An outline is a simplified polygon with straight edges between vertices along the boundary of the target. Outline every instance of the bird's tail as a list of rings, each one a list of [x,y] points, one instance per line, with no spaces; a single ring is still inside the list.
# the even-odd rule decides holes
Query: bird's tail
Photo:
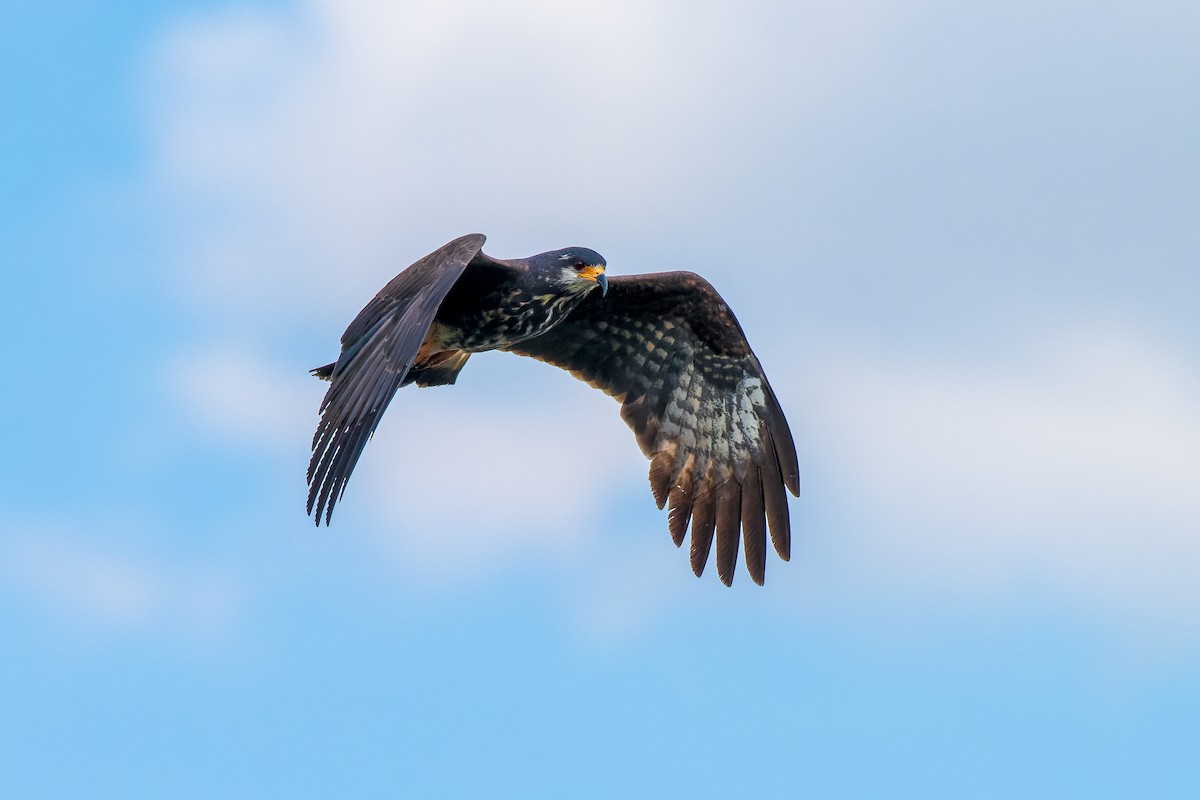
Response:
[[[424,364],[414,364],[406,376],[402,386],[414,383],[421,387],[453,384],[469,357],[470,353],[463,351],[449,351],[440,357]],[[309,370],[311,375],[326,381],[331,381],[336,362]]]
[[[420,387],[454,384],[459,373],[469,358],[470,353],[465,351],[448,351],[422,364],[414,364],[406,376],[402,385],[413,383]]]

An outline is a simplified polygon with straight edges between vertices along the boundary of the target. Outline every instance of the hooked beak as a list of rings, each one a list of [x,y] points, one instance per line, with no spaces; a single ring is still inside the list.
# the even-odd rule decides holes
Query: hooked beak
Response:
[[[592,265],[583,268],[579,273],[580,278],[593,281],[599,285],[603,295],[607,293],[607,280],[605,274],[605,266],[601,265]]]

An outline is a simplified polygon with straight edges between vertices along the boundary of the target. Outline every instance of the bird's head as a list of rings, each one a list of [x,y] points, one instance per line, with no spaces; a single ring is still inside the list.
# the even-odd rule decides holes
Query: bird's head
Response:
[[[604,295],[607,291],[607,280],[605,275],[606,263],[603,257],[591,249],[579,247],[571,247],[540,254],[530,259],[531,268],[560,289],[575,294],[585,294],[598,287]]]

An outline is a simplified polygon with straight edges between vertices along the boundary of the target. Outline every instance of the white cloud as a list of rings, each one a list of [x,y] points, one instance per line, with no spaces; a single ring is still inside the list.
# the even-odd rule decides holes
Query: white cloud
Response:
[[[178,354],[167,370],[165,377],[168,389],[184,412],[208,433],[216,434],[225,440],[250,445],[284,445],[308,440],[317,419],[316,410],[324,386],[297,366],[293,372],[288,372],[276,362],[241,347],[215,345],[205,350]]]
[[[647,465],[630,433],[619,418],[617,403],[554,369],[506,354],[485,354],[469,363],[459,383],[467,386],[400,391],[358,468],[339,515],[346,519],[351,505],[361,502],[384,546],[414,571],[443,577],[528,559],[577,560],[599,532],[595,521],[603,517],[606,507],[635,493],[644,493],[649,510],[654,510],[645,479]]]
[[[0,580],[27,608],[50,613],[83,630],[115,634],[150,633],[178,636],[190,644],[206,644],[227,637],[239,613],[243,598],[235,583],[219,571],[170,565],[101,541],[95,526],[90,524],[86,538],[73,526],[58,521],[17,523],[4,541],[0,561]]]
[[[254,327],[273,326],[259,341],[318,326],[335,334],[393,272],[454,235],[482,229],[496,255],[518,255],[570,243],[595,246],[614,260],[612,241],[647,268],[711,268],[728,295],[786,284],[839,300],[837,312],[781,292],[760,306],[869,331],[876,315],[908,320],[912,306],[889,295],[892,285],[932,312],[947,273],[958,287],[996,284],[1018,296],[1033,264],[1040,280],[1076,287],[1064,260],[1079,261],[1079,245],[1015,235],[1026,216],[1053,223],[1079,200],[1132,197],[1091,161],[1049,206],[1034,201],[1047,180],[1006,132],[982,130],[1047,91],[1018,55],[1061,57],[1025,35],[1024,9],[999,8],[1003,37],[965,28],[997,49],[977,58],[930,25],[930,10],[879,2],[799,4],[568,3],[536,0],[500,5],[474,0],[435,4],[314,0],[287,11],[223,11],[185,20],[165,36],[153,60],[154,177],[164,197],[179,207],[185,294],[211,329],[168,375],[180,404],[206,429],[257,446],[309,439],[318,395],[302,371],[228,342]],[[1185,352],[1149,342],[1132,328],[1114,327],[1012,350],[1008,364],[953,364],[933,349],[919,356],[833,352],[828,362],[787,368],[758,348],[777,387],[804,387],[804,407],[784,401],[803,440],[804,504],[832,507],[840,531],[862,526],[851,559],[864,574],[967,595],[1004,592],[1032,578],[1108,607],[1176,614],[1196,606],[1200,428],[1200,391]],[[520,385],[491,381],[481,402],[478,358],[456,388],[401,393],[356,473],[338,520],[369,519],[386,549],[417,571],[446,574],[526,557],[592,559],[599,531],[572,523],[597,515],[597,485],[645,498],[645,465],[610,401],[557,375],[542,385],[510,365]],[[954,211],[1015,173],[1021,193],[978,208],[1003,245],[989,250]],[[1071,143],[1077,158],[1078,119],[1024,114],[1017,121]],[[793,250],[808,237],[843,270],[792,263]],[[804,322],[760,318],[747,327],[785,337]],[[867,265],[845,262],[850,240],[872,242]],[[524,432],[563,430],[564,440],[530,447]],[[1129,271],[1114,260],[1087,269],[1092,275]],[[1108,63],[1108,47],[1084,54],[1081,63]],[[941,305],[967,315],[977,307],[956,300]],[[1061,24],[1074,12],[1037,7]],[[666,526],[647,501],[652,526]]]
[[[241,323],[294,310],[316,315],[374,292],[379,279],[446,240],[474,229],[489,233],[497,255],[521,255],[572,243],[599,246],[627,236],[672,240],[672,219],[694,240],[697,214],[706,219],[714,203],[735,213],[746,204],[728,195],[730,184],[775,170],[796,149],[798,110],[806,98],[832,93],[840,67],[867,46],[883,17],[852,5],[837,15],[817,8],[748,14],[733,5],[621,2],[597,4],[535,0],[501,5],[475,0],[433,4],[316,0],[286,12],[229,12],[186,20],[165,36],[150,65],[156,77],[150,111],[156,127],[156,176],[166,193],[190,211],[189,293],[242,312]]]
[[[988,592],[1033,581],[1121,609],[1190,616],[1200,604],[1200,491],[1200,376],[1186,358],[1118,331],[1100,329],[1049,341],[1021,362],[963,368],[905,359],[884,362],[858,354],[820,372],[818,448],[829,463],[821,468],[840,485],[840,501],[853,505],[870,532],[859,556],[896,579]]]
[[[452,236],[476,229],[493,234],[488,251],[514,256],[574,242],[601,247],[605,235],[655,237],[723,193],[725,181],[741,173],[746,156],[768,165],[772,158],[736,139],[748,129],[766,138],[790,138],[771,127],[772,119],[793,114],[805,95],[828,93],[830,76],[874,35],[879,22],[851,3],[845,13],[774,8],[764,17],[730,5],[623,1],[603,4],[531,0],[501,6],[477,0],[432,4],[317,0],[283,11],[231,10],[184,19],[165,35],[150,61],[155,180],[164,196],[181,206],[185,296],[205,314],[217,341],[178,357],[167,378],[181,404],[200,425],[230,441],[280,445],[302,428],[311,436],[314,391],[241,345],[246,329],[301,320],[337,331],[395,270]],[[555,376],[547,384],[484,404],[462,389],[402,392],[365,456],[338,516],[345,521],[356,502],[393,533],[387,544],[420,566],[480,565],[503,554],[569,553],[594,531],[577,526],[606,502],[597,487],[633,487],[662,528],[666,519],[649,505],[644,462],[612,401]],[[527,430],[562,430],[563,439],[530,446]]]
[[[369,444],[335,516],[334,526],[349,528],[360,522],[405,572],[439,578],[477,574],[479,570],[531,558],[577,559],[598,533],[594,520],[617,498],[637,497],[645,503],[649,522],[666,530],[666,516],[654,510],[645,476],[648,464],[619,416],[619,404],[552,367],[507,354],[476,354],[456,387],[406,388],[398,392]],[[225,443],[284,458],[301,458],[317,421],[316,409],[326,385],[305,374],[289,374],[271,361],[231,346],[181,355],[166,374],[169,390],[198,431]]]

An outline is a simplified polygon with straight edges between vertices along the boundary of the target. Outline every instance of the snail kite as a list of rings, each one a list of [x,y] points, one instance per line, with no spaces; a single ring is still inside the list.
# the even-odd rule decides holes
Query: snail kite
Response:
[[[793,441],[781,408],[732,311],[707,281],[691,272],[676,272],[606,278],[604,258],[590,249],[574,247],[514,260],[497,260],[480,252],[486,237],[475,233],[452,241],[395,276],[345,329],[337,362],[312,370],[331,383],[322,403],[308,471],[308,512],[327,524],[364,447],[397,389],[408,384],[427,386],[452,384],[472,353],[496,349],[532,357],[563,368],[622,402],[621,413],[650,462],[649,481],[658,507],[669,505],[669,531],[677,547],[691,526],[690,559],[695,575],[701,575],[715,540],[717,573],[726,586],[732,581],[741,537],[750,577],[763,583],[768,526],[775,551],[786,561],[790,553],[790,523],[785,488],[798,495],[798,465]]]

